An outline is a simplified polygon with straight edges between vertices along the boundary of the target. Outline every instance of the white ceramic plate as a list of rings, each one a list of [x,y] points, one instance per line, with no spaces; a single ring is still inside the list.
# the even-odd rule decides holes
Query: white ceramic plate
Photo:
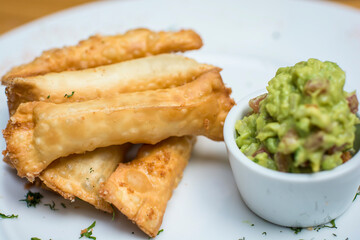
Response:
[[[248,1],[224,0],[220,1],[186,0],[171,1],[161,0],[141,0],[137,1],[108,1],[92,3],[52,15],[21,27],[0,37],[0,75],[4,74],[10,67],[29,61],[46,49],[72,44],[95,33],[109,34],[120,33],[135,27],[146,27],[156,30],[174,30],[182,28],[192,28],[199,32],[203,38],[205,45],[202,50],[187,54],[199,61],[218,65],[224,69],[222,73],[224,80],[233,90],[233,96],[237,101],[243,95],[265,86],[278,67],[289,65],[313,57],[337,62],[347,73],[346,90],[360,89],[360,12],[343,6],[317,1]],[[162,226],[163,231],[156,239],[274,239],[278,240],[301,239],[341,239],[358,240],[360,235],[360,199],[357,199],[346,213],[336,220],[337,229],[322,229],[318,231],[303,230],[296,235],[292,230],[271,224],[254,215],[244,204],[235,185],[223,143],[215,143],[200,137],[182,181],[168,205]],[[112,216],[103,213],[80,201],[71,204],[55,194],[36,188],[31,191],[40,191],[45,197],[37,208],[27,208],[25,202],[19,202],[28,191],[24,188],[25,180],[18,178],[14,171],[1,162],[0,167],[0,213],[14,213],[19,215],[18,219],[0,219],[0,239],[5,240],[38,238],[58,240],[63,239],[79,239],[80,230],[86,228],[95,220],[97,221],[93,234],[99,239],[148,239],[141,231],[118,212],[115,220],[111,221]],[[8,118],[5,94],[1,88],[0,117],[1,129],[5,128]],[[56,202],[57,211],[51,211],[44,203]],[[1,150],[5,149],[5,144],[2,138],[0,142]],[[67,209],[63,208],[59,203],[66,203]]]

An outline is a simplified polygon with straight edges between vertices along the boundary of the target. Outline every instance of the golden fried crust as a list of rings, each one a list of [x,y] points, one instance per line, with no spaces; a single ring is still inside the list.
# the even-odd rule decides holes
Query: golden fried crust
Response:
[[[10,119],[5,130],[3,130],[3,135],[7,143],[7,147],[5,151],[3,151],[4,157],[4,161],[16,169],[21,172],[21,177],[27,177],[30,182],[34,182],[34,174],[26,174],[30,171],[41,167],[41,164],[33,161],[32,159],[38,159],[39,157],[37,152],[34,148],[34,145],[30,142],[32,142],[34,126],[32,115],[32,111],[34,107],[39,103],[37,102],[31,102],[18,109],[15,117],[10,117]],[[41,172],[39,171],[35,173],[37,175]],[[19,170],[19,165],[21,166]]]
[[[6,95],[7,93],[10,114],[13,115],[20,103],[31,101],[41,101],[57,103],[83,101],[101,98],[112,97],[120,93],[141,91],[179,86],[191,81],[203,73],[212,70],[220,70],[219,68],[209,65],[197,63],[195,60],[187,58],[183,56],[174,54],[162,54],[160,55],[147,57],[95,68],[76,71],[67,71],[59,73],[50,73],[45,75],[23,78],[19,77],[7,82]]]
[[[145,143],[154,144],[171,136],[198,135],[203,135],[211,139],[219,141],[223,140],[223,125],[227,114],[234,102],[229,96],[230,90],[225,88],[220,75],[216,70],[204,74],[194,81],[179,87],[167,89],[121,94],[115,98],[94,100],[76,103],[67,103],[57,104],[41,102],[32,102],[21,104],[16,113],[12,116],[4,133],[7,146],[6,153],[13,165],[18,171],[19,176],[31,179],[36,176],[54,160],[75,153],[81,153],[94,150],[95,148],[123,144],[127,142],[136,143]]]
[[[105,202],[102,198],[99,197],[99,190],[101,186],[115,170],[120,162],[123,162],[126,152],[130,145],[126,144],[119,146],[112,146],[103,148],[99,148],[91,152],[87,152],[83,154],[76,154],[66,157],[58,159],[51,164],[43,171],[39,177],[47,187],[57,192],[65,198],[74,201],[76,196],[77,197],[93,205],[98,209],[111,213],[113,210],[109,203]]]
[[[183,171],[189,159],[195,138],[188,136],[184,137],[173,137],[165,140],[155,145],[142,145],[137,156],[134,160],[128,163],[121,163],[116,170],[108,179],[100,190],[100,196],[110,203],[117,207],[122,213],[139,226],[139,228],[151,237],[155,237],[159,231],[166,208],[167,203],[177,185],[182,177]]]
[[[81,41],[78,45],[66,47],[59,49],[54,49],[43,52],[41,56],[37,57],[34,61],[11,69],[2,79],[2,83],[6,85],[12,78],[19,77],[24,77],[40,75],[52,72],[58,72],[70,70],[77,70],[91,68],[120,62],[128,60],[162,53],[179,52],[183,52],[188,50],[199,49],[202,45],[202,41],[199,35],[191,30],[183,30],[176,32],[154,32],[147,29],[137,29],[126,32],[124,35],[106,36],[95,35],[86,40]]]

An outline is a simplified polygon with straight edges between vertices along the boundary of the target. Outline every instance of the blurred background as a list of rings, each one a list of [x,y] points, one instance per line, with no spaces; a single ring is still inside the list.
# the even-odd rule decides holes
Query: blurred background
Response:
[[[46,15],[68,8],[82,4],[95,1],[96,0],[0,0],[0,35],[15,28],[26,23]],[[360,0],[322,0],[333,2],[352,7],[360,9]],[[319,0],[312,0],[315,1],[321,1]]]

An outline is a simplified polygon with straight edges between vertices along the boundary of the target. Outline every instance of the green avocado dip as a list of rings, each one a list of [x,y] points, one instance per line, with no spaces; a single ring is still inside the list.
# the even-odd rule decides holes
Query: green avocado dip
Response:
[[[305,62],[300,62],[291,67],[280,68],[273,79],[268,82],[267,93],[250,100],[249,105],[253,111],[241,120],[237,121],[235,127],[237,133],[236,142],[241,151],[251,160],[267,168],[284,172],[301,173],[309,173],[333,169],[350,159],[353,153],[353,144],[355,137],[355,125],[359,123],[356,113],[358,108],[358,102],[355,92],[349,94],[343,90],[345,79],[345,73],[338,65],[332,62],[322,62],[316,59],[310,59]]]

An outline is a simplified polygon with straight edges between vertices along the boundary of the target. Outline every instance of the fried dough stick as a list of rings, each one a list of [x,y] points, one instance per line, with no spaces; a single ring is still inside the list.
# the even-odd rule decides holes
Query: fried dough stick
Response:
[[[17,170],[19,176],[26,177],[31,181],[55,159],[75,153],[82,153],[86,151],[91,151],[99,147],[123,144],[127,142],[136,143],[145,143],[154,144],[171,136],[202,135],[214,140],[223,140],[223,123],[228,112],[235,102],[229,96],[231,90],[224,87],[220,74],[216,71],[212,71],[203,74],[194,81],[179,87],[167,89],[121,94],[115,98],[94,100],[76,103],[67,103],[57,104],[41,102],[32,102],[21,104],[14,115],[10,119],[4,132],[7,148],[4,153],[11,163]]]
[[[183,171],[187,164],[195,138],[190,136],[183,137],[173,137],[165,140],[155,145],[143,145],[140,149],[135,159],[128,163],[120,163],[117,169],[108,179],[100,191],[100,196],[110,203],[117,207],[122,213],[139,226],[139,228],[151,237],[155,237],[159,231],[166,208],[167,203],[171,197],[173,190],[176,188],[182,177]]]
[[[77,197],[93,205],[98,209],[111,213],[113,210],[109,203],[100,198],[99,193],[100,187],[115,170],[120,162],[123,162],[126,152],[130,146],[128,143],[120,146],[112,146],[104,148],[99,148],[91,152],[87,152],[83,154],[76,154],[58,159],[51,164],[43,171],[39,177],[47,187],[57,192],[65,198],[74,201],[76,196]]]
[[[24,78],[15,78],[10,81],[6,82],[7,86],[6,91],[10,115],[13,115],[20,103],[32,101],[41,101],[58,103],[82,101],[113,96],[119,93],[140,91],[173,87],[182,85],[192,80],[203,73],[214,69],[221,70],[213,66],[198,63],[194,60],[180,55],[170,54],[162,54],[160,55],[147,57],[95,68],[76,71],[68,71]]]
[[[191,30],[183,30],[176,32],[154,32],[147,29],[137,29],[126,32],[124,35],[105,36],[95,35],[86,40],[81,41],[78,45],[66,47],[59,49],[54,49],[43,52],[41,56],[37,57],[34,61],[11,69],[2,79],[2,83],[6,85],[8,81],[15,77],[24,77],[40,75],[52,72],[60,72],[68,70],[77,70],[90,68],[124,61],[128,60],[162,53],[179,52],[183,52],[189,50],[198,49],[202,47],[202,41],[199,35]]]

